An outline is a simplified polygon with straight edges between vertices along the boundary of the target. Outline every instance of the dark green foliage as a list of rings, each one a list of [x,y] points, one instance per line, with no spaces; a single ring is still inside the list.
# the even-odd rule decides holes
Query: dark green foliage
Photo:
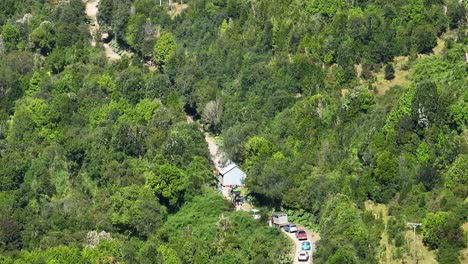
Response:
[[[395,72],[393,65],[390,63],[386,65],[384,69],[384,76],[386,80],[390,80],[394,79],[395,75],[394,76]]]
[[[20,228],[17,223],[13,220],[11,219],[5,218],[0,221],[0,236],[2,243],[1,241],[0,248],[0,252],[11,251],[17,250],[21,248],[21,237]]]
[[[443,243],[441,247],[438,249],[437,254],[437,261],[441,264],[455,264],[460,263],[459,254],[459,249],[455,247],[454,247],[447,243]]]
[[[425,24],[426,25],[422,25],[416,26],[413,31],[411,38],[411,40],[413,44],[413,48],[416,52],[421,53],[428,53],[432,52],[432,48],[437,44],[436,39],[437,37],[435,29],[431,25]]]
[[[119,97],[127,98],[131,103],[135,104],[143,98],[144,94],[144,82],[143,77],[140,70],[134,67],[131,67],[120,75],[116,82],[116,91]]]
[[[430,81],[424,81],[417,84],[416,89],[411,105],[413,119],[417,124],[420,128],[425,128],[429,127],[433,125],[439,125],[442,118],[443,112],[443,106],[439,98],[439,95],[435,83]]]

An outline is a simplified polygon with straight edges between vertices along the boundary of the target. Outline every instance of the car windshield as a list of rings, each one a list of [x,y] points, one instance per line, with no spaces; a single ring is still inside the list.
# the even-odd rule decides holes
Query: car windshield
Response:
[[[301,244],[305,245],[309,245],[311,243],[309,242],[304,242]]]
[[[296,225],[295,224],[291,224],[288,226],[292,227],[296,227]]]

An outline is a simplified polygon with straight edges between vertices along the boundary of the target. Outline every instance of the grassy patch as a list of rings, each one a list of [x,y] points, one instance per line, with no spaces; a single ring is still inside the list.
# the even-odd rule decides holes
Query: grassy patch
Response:
[[[376,81],[374,84],[376,86],[378,95],[382,95],[386,92],[393,87],[398,85],[401,86],[406,86],[410,83],[408,70],[403,69],[408,62],[408,57],[404,57],[400,56],[395,58],[393,63],[395,71],[395,78],[391,80],[386,80],[384,77],[384,66],[380,71],[375,73]]]
[[[388,243],[388,239],[387,226],[389,217],[388,214],[388,209],[386,205],[382,204],[376,204],[371,201],[366,201],[365,206],[366,210],[372,212],[375,218],[380,218],[384,221],[385,228],[381,236],[380,244],[382,249],[378,257],[379,263],[388,263],[392,264],[403,263],[412,263],[413,241],[413,233],[412,229],[406,229],[405,234],[406,249],[403,253],[402,251],[403,255],[401,258],[393,258],[400,252],[396,252],[401,249],[396,248],[395,246]],[[435,253],[435,251],[430,251],[423,245],[421,236],[417,234],[416,237],[416,248],[418,263],[437,264]]]

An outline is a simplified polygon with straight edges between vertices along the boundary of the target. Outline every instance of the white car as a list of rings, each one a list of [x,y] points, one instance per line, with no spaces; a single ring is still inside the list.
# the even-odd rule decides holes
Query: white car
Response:
[[[301,261],[308,261],[309,257],[309,254],[305,251],[300,251],[298,254],[298,260]]]
[[[283,227],[285,232],[292,233],[297,232],[298,230],[296,225],[291,223],[288,224]]]

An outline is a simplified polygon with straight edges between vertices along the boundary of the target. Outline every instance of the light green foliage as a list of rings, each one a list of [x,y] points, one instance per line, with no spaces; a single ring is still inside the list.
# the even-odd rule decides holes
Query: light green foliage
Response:
[[[101,107],[95,109],[90,115],[90,119],[89,123],[91,128],[95,128],[99,126],[105,122],[109,120],[115,121],[123,114],[121,113],[129,112],[131,108],[130,107],[127,101],[123,100],[119,101],[110,100],[109,104],[102,105]]]
[[[77,92],[79,84],[79,83],[77,79],[76,73],[75,73],[71,71],[65,71],[63,74],[61,79],[57,82],[54,90],[55,94],[58,94],[72,92]]]
[[[46,262],[52,264],[64,264],[72,262],[75,263],[85,263],[85,262],[82,258],[80,251],[78,248],[70,248],[65,246],[62,246],[58,247],[49,249],[45,252],[46,258]]]
[[[430,147],[427,143],[426,141],[422,141],[420,145],[418,146],[416,156],[417,154],[417,159],[420,165],[426,165],[430,158]]]
[[[101,89],[104,89],[112,96],[115,91],[116,83],[115,85],[115,80],[109,74],[105,74],[101,76],[100,76],[98,80],[98,84]]]
[[[226,19],[224,19],[220,27],[220,34],[222,35],[226,34],[226,32],[228,28],[228,24]]]
[[[410,20],[414,21],[414,22],[418,23],[422,21],[424,17],[424,0],[410,0],[408,4],[403,8],[405,9]]]
[[[462,232],[459,221],[456,216],[451,213],[447,212],[439,212],[435,213],[430,213],[423,219],[422,226],[423,242],[431,249],[437,249],[445,242],[452,244],[454,246],[460,246],[460,243],[463,244]]]
[[[126,32],[125,40],[131,47],[135,47],[136,44],[138,39],[137,38],[138,31],[141,30],[140,28],[144,22],[146,18],[142,15],[138,15],[136,16],[132,16],[129,21],[127,25]]]
[[[271,32],[272,30],[272,44],[273,50],[278,51],[279,47],[279,37],[281,37],[277,35],[279,35],[279,27],[278,22],[274,17],[272,18],[271,19],[271,23],[272,27]]]
[[[466,188],[468,184],[468,155],[464,154],[460,154],[462,155],[457,156],[456,160],[454,161],[446,172],[445,175],[445,187],[451,189],[452,189],[457,186],[458,186]]]
[[[358,263],[353,253],[343,248],[339,248],[330,258],[327,262],[329,264],[351,264]]]
[[[154,231],[162,225],[167,213],[165,208],[159,204],[151,189],[147,186],[143,187],[133,185],[121,189],[121,190],[112,196],[113,211],[112,218],[112,224],[121,229],[126,230],[131,230],[136,235],[143,237],[147,237],[153,234]]]
[[[35,138],[31,133],[27,133],[39,129],[44,128],[44,126],[52,126],[54,125],[49,123],[50,119],[49,111],[49,107],[45,101],[41,99],[33,98],[24,98],[26,99],[17,102],[17,109],[9,124],[9,134],[8,139],[12,144],[16,140],[21,140]]]
[[[260,161],[260,159],[262,159],[270,157],[273,153],[273,146],[271,142],[266,139],[262,137],[255,136],[255,137],[250,138],[247,142],[245,148],[246,155],[245,166],[246,164],[245,169],[248,170],[256,163]]]
[[[110,264],[116,262],[116,261],[121,262],[123,261],[123,245],[118,239],[113,239],[109,241],[100,241],[98,245],[94,248],[86,248],[81,252],[85,260],[89,260],[92,263],[97,263]]]
[[[154,47],[154,61],[157,65],[162,66],[167,63],[169,59],[174,56],[174,55],[176,48],[176,42],[174,37],[172,33],[163,31],[164,32],[161,32],[159,37]]]
[[[26,95],[31,96],[35,93],[41,90],[41,82],[42,80],[41,75],[39,72],[35,72],[29,82],[29,86],[27,90],[26,91]]]
[[[20,39],[20,32],[18,28],[14,25],[8,23],[3,25],[2,28],[1,34],[0,34],[2,38],[5,43],[7,50],[14,49],[15,49]]]
[[[298,136],[306,137],[312,134],[317,130],[323,127],[326,127],[331,124],[332,119],[335,112],[335,106],[331,98],[320,94],[318,94],[299,101],[292,109],[292,117],[295,122],[298,132]]]
[[[287,238],[281,235],[279,230],[260,225],[246,212],[226,212],[227,203],[219,193],[211,189],[204,189],[202,194],[183,206],[176,214],[170,216],[162,230],[167,234],[168,242],[165,246],[177,250],[179,257],[190,263],[232,263],[229,261],[236,261],[233,263],[290,263],[288,256],[290,249]]]
[[[160,107],[162,107],[162,104],[158,101],[151,101],[147,99],[143,99],[132,108],[128,109],[127,113],[122,113],[121,120],[122,121],[130,122],[136,124],[145,124],[152,118],[155,111]]]
[[[51,22],[47,21],[44,21],[35,29],[31,32],[30,36],[31,40],[37,48],[41,49],[43,53],[48,54],[53,47],[54,47],[56,39],[55,38],[55,31],[53,26]]]
[[[411,107],[414,95],[416,90],[414,86],[410,86],[399,99],[396,106],[387,116],[387,118],[383,130],[389,132],[387,131],[391,130],[399,119],[406,115],[410,115],[412,113],[411,111]]]
[[[0,0],[1,47],[0,62],[0,195],[0,240],[1,262],[34,263],[164,263],[290,263],[291,244],[278,230],[265,227],[265,221],[255,221],[246,212],[235,212],[213,187],[216,183],[205,140],[197,125],[204,121],[212,132],[223,134],[225,155],[248,171],[246,182],[253,205],[264,211],[276,210],[295,211],[290,220],[306,221],[309,227],[319,227],[321,237],[313,263],[377,263],[388,253],[399,263],[406,253],[404,226],[406,221],[425,221],[426,243],[437,247],[437,261],[455,264],[459,251],[465,246],[458,228],[466,219],[466,102],[466,31],[464,27],[466,4],[456,0],[362,1],[241,0],[183,1],[173,11],[153,0],[99,0],[97,16],[101,33],[107,32],[120,49],[130,49],[131,59],[124,54],[120,60],[107,60],[101,42],[92,48],[84,2],[80,0],[60,1]],[[387,204],[391,220],[386,229],[379,217],[366,212],[362,202],[369,199]],[[93,249],[82,244],[91,229],[112,234],[112,241],[102,241]],[[395,79],[380,86],[383,65],[394,65]],[[389,252],[378,246],[387,234],[390,242]],[[432,52],[438,36],[443,37],[442,46]],[[186,123],[186,112],[194,117],[196,124]],[[404,83],[405,87],[385,87],[392,83]],[[442,217],[427,214],[443,210]]]
[[[163,259],[164,263],[171,264],[180,264],[182,263],[178,257],[177,254],[176,250],[169,248],[164,245],[160,245],[162,246],[159,246],[158,251],[163,257]]]
[[[167,201],[168,205],[172,207],[176,207],[182,202],[184,193],[187,188],[187,176],[179,169],[173,166],[169,165],[163,165],[159,168],[159,172],[156,174],[150,172],[145,175],[146,181],[146,185],[159,197],[164,201]]]
[[[453,127],[459,131],[459,132],[463,130],[463,128],[467,127],[468,123],[468,102],[464,101],[460,101],[456,104],[451,105],[448,109],[449,121]]]

